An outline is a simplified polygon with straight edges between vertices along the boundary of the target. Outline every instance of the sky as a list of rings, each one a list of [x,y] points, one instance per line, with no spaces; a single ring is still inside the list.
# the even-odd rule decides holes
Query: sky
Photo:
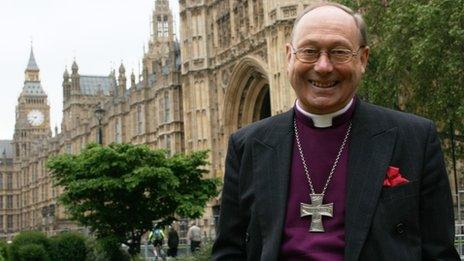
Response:
[[[63,73],[66,67],[70,70],[72,62],[76,60],[81,75],[108,75],[112,69],[118,69],[122,61],[126,69],[127,79],[133,69],[137,76],[143,55],[143,46],[147,44],[150,36],[151,18],[156,0],[0,0],[0,135],[0,139],[12,139],[14,130],[15,118],[15,107],[24,82],[24,71],[27,65],[32,42],[35,58],[40,71],[40,77],[43,89],[47,94],[50,107],[51,130],[56,126],[60,127],[62,116],[62,87]],[[174,13],[175,25],[178,26],[178,0],[169,0],[171,9]]]

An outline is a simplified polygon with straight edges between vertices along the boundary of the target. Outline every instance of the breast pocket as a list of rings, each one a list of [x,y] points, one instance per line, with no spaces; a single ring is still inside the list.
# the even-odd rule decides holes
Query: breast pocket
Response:
[[[417,197],[419,194],[419,183],[416,179],[415,181],[411,181],[405,184],[400,185],[392,187],[386,187],[382,188],[380,199],[382,202],[387,203],[395,201],[412,197]]]

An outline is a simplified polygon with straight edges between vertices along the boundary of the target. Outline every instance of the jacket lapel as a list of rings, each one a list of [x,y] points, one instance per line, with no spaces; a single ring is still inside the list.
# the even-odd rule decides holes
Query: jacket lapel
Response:
[[[349,152],[346,208],[345,225],[345,239],[346,243],[345,252],[345,260],[357,260],[367,236],[380,194],[386,171],[391,159],[396,138],[397,128],[390,126],[386,126],[380,115],[376,115],[376,109],[358,100],[359,102],[353,117],[353,127]]]
[[[255,164],[253,168],[255,178],[256,189],[255,193],[256,201],[256,207],[261,228],[262,228],[263,248],[261,260],[277,260],[284,223],[288,189],[289,176],[293,143],[293,134],[292,123],[294,114],[292,109],[286,113],[282,114],[280,118],[270,126],[266,134],[262,137],[255,139],[253,149],[253,161]]]

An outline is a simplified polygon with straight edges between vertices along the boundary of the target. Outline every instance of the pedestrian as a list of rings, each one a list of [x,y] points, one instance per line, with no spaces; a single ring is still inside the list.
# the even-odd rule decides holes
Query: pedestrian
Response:
[[[452,198],[440,143],[434,123],[421,117],[376,106],[361,100],[356,93],[368,63],[369,51],[366,26],[361,15],[342,5],[330,2],[314,1],[296,17],[286,51],[287,75],[297,98],[293,108],[286,112],[248,125],[230,136],[226,162],[218,234],[213,249],[212,260],[332,260],[460,260],[454,245],[454,222]]]
[[[177,255],[179,241],[179,237],[177,231],[171,226],[170,226],[168,234],[168,251],[167,255],[171,257],[176,257]]]
[[[149,241],[151,241],[154,247],[153,252],[156,259],[160,257],[160,258],[164,258],[164,254],[162,248],[164,237],[164,233],[162,229],[156,225],[150,233],[149,236]]]
[[[201,244],[201,231],[199,227],[197,226],[195,222],[194,221],[188,231],[187,235],[188,241],[189,239],[191,253],[193,253],[199,249]]]

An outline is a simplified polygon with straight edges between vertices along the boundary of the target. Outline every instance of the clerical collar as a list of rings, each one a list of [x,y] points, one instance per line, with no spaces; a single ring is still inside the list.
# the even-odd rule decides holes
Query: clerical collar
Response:
[[[295,101],[296,115],[301,114],[305,118],[310,120],[311,125],[317,128],[327,128],[333,125],[340,125],[337,123],[342,123],[350,119],[354,108],[355,98],[352,98],[348,104],[343,108],[335,112],[327,114],[320,115],[307,112],[303,110],[299,104],[299,100]]]

